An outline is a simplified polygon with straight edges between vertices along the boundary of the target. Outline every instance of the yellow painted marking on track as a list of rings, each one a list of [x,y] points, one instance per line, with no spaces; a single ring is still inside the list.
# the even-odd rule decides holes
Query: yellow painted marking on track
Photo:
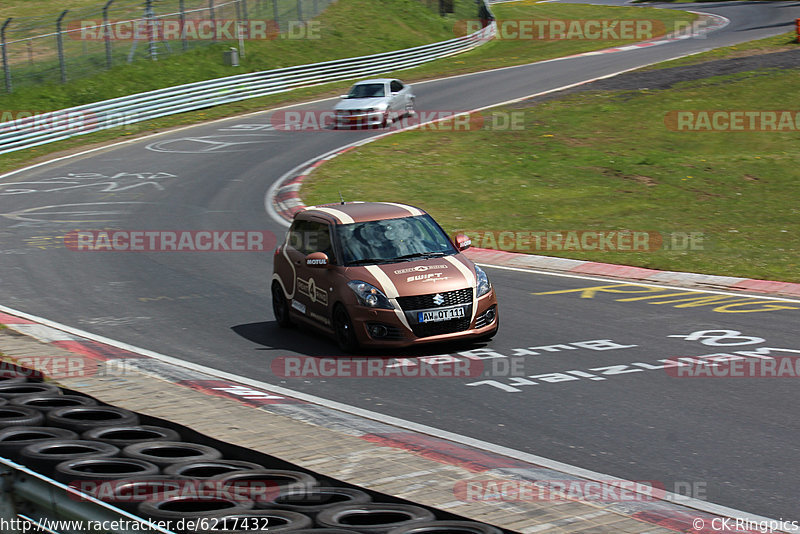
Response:
[[[720,313],[748,313],[785,310],[796,310],[800,309],[796,302],[776,300],[767,300],[758,297],[709,294],[705,292],[695,291],[674,292],[671,288],[664,288],[625,283],[545,292],[531,293],[535,295],[547,295],[577,293],[583,298],[594,298],[598,293],[621,294],[645,294],[642,296],[615,298],[616,302],[629,302],[650,300],[647,304],[664,305],[670,305],[675,308],[688,308],[708,306],[713,306],[712,311]]]

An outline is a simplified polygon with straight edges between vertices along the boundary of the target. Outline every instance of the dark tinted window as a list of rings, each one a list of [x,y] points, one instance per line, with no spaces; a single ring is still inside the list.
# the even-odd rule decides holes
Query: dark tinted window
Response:
[[[428,255],[448,255],[456,252],[447,236],[428,214],[419,216],[337,225],[337,233],[344,264],[358,263],[365,264],[409,260]]]
[[[384,84],[359,84],[354,86],[353,86],[347,96],[349,98],[360,98],[385,97],[385,89]]]
[[[335,263],[334,253],[330,236],[330,230],[328,225],[323,223],[313,221],[299,220],[293,223],[290,229],[288,239],[288,245],[298,251],[306,255],[315,252],[323,252],[327,254],[331,263]]]

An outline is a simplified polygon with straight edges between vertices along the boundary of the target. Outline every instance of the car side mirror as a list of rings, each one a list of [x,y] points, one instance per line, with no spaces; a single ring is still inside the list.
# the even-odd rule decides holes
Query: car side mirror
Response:
[[[323,252],[313,252],[315,253],[308,254],[305,259],[306,266],[313,268],[327,268],[330,264],[328,256]]]
[[[463,234],[457,234],[454,239],[454,243],[457,249],[461,251],[468,249],[471,245],[471,239],[467,235]]]

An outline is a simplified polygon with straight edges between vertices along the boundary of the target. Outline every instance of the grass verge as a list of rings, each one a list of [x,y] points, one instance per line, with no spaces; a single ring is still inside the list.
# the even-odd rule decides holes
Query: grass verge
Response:
[[[704,241],[695,244],[695,250],[658,250],[647,252],[539,250],[539,254],[662,269],[800,282],[800,183],[797,179],[800,133],[794,132],[746,132],[670,131],[665,124],[665,114],[677,110],[786,110],[786,92],[796,79],[796,71],[750,72],[681,83],[666,91],[584,92],[532,106],[520,104],[500,112],[524,112],[523,129],[502,131],[413,131],[391,136],[344,155],[319,168],[299,193],[307,204],[332,202],[341,191],[346,199],[404,201],[428,209],[449,232],[468,230],[557,231],[582,230],[614,230],[655,231],[667,235],[701,233]]]
[[[34,92],[2,97],[3,110],[26,109],[51,110],[154,88],[139,85],[151,79],[158,87],[177,84],[214,76],[205,71],[198,79],[200,67],[192,65],[193,59],[190,54],[174,58],[174,73],[167,61],[160,61],[158,65],[130,65],[130,70],[106,75],[80,83],[42,88]],[[147,133],[253,111],[294,101],[341,94],[351,82],[340,82],[236,103],[136,124],[126,128],[99,132],[27,150],[0,156],[0,172],[5,172],[50,156],[115,139],[138,136]],[[617,41],[539,41],[521,40],[490,42],[473,51],[399,73],[407,80],[411,81],[505,66],[515,65],[613,46],[622,43]],[[497,5],[492,8],[499,19],[532,19],[555,18],[561,19],[630,18],[661,20],[665,28],[670,28],[682,21],[693,20],[696,15],[667,10],[548,4],[524,1],[517,4]],[[396,34],[401,20],[410,25],[407,17],[416,15],[410,9],[424,9],[411,0],[388,0],[384,4],[413,2],[388,19],[392,29],[383,32],[368,23],[374,16],[366,17],[359,32],[350,32],[370,42],[378,41],[385,47],[385,34]],[[375,12],[363,3],[371,0],[341,0],[334,4],[341,12],[330,9],[322,15],[322,27],[334,32],[336,28],[354,28],[350,10],[356,10],[360,16]],[[355,43],[349,44],[321,39],[314,46],[322,42],[329,48],[339,55],[354,55],[377,51]],[[454,20],[435,18],[439,34],[430,29],[425,32],[426,42],[453,37]],[[324,60],[329,56],[311,55],[296,59],[301,63]],[[393,42],[394,49],[410,46],[416,42]],[[215,59],[219,55],[212,51]]]

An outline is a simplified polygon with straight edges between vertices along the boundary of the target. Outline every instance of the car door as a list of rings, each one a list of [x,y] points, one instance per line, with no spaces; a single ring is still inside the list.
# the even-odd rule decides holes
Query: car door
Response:
[[[328,257],[330,265],[336,265],[336,257],[333,249],[331,237],[331,229],[325,221],[307,220],[301,227],[296,238],[298,245],[297,251],[300,261],[294,263],[296,268],[296,297],[298,304],[292,306],[310,321],[329,327],[330,323],[329,296],[330,290],[333,286],[333,269],[326,267],[314,267],[306,264],[306,255],[316,252],[324,252]]]
[[[396,115],[401,113],[405,108],[405,92],[403,91],[405,87],[399,80],[392,80],[389,85],[391,97],[391,109]]]

